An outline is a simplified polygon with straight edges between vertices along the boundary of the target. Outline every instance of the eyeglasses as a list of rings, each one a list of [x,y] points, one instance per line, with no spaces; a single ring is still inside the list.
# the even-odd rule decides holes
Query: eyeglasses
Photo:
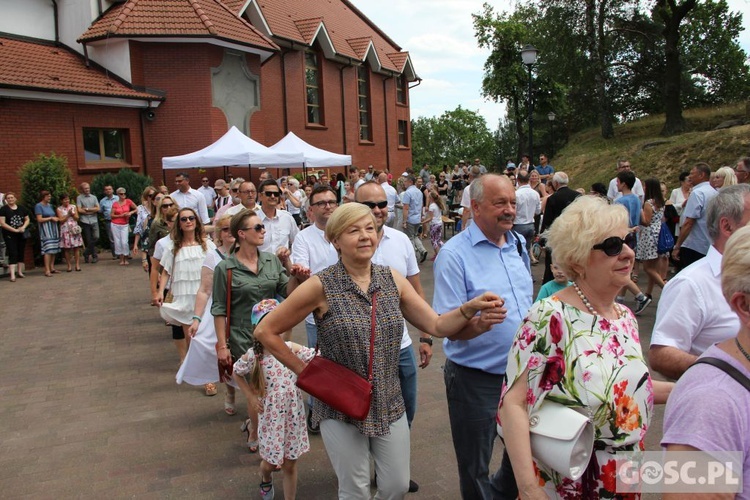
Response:
[[[231,191],[237,193],[235,192],[239,192],[239,188],[232,188]]]
[[[612,257],[620,255],[622,251],[625,240],[619,237],[614,236],[607,238],[602,242],[591,247],[595,250],[601,250],[607,255]]]
[[[230,232],[230,227],[224,227],[219,230],[222,232]]]
[[[208,183],[210,181],[207,179],[202,179],[203,184],[204,183]]]
[[[264,191],[263,194],[268,197],[280,197],[281,194],[280,191]]]
[[[259,232],[266,229],[264,224],[255,224],[257,225],[245,228],[241,228],[242,231],[248,231],[251,229],[256,230],[254,231]]]
[[[167,203],[169,204],[162,203],[161,206],[162,209],[168,208],[174,206],[174,204],[172,203]]]
[[[367,201],[359,202],[361,203],[368,207],[368,208],[373,209],[377,207],[378,209],[382,209],[386,208],[388,204],[387,200],[383,200],[385,201],[375,202],[371,202]]]
[[[319,207],[320,208],[324,208],[330,206],[334,207],[338,205],[338,202],[334,200],[330,201],[331,200],[322,200],[311,204],[311,206]]]
[[[186,216],[180,217],[180,221],[183,222],[188,222],[188,221],[192,222],[196,220],[196,217],[191,215],[192,216]]]
[[[241,194],[247,194],[256,193],[256,191],[254,190],[246,190],[244,191],[240,191]]]

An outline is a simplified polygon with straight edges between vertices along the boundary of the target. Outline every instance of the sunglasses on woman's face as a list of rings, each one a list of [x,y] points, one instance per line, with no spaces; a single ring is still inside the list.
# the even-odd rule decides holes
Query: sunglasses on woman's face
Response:
[[[265,229],[265,225],[263,224],[257,224],[251,227],[243,228],[240,230],[247,231],[251,229],[256,230],[254,231],[259,232]]]
[[[171,203],[164,204],[164,202],[161,206],[162,209],[168,208],[173,206],[173,204]]]
[[[192,216],[186,216],[180,217],[180,221],[183,222],[189,222],[187,221],[194,222],[196,219],[196,217],[191,215]]]
[[[602,242],[591,247],[595,250],[601,250],[607,255],[612,257],[620,255],[622,251],[625,240],[619,237],[614,236],[607,238]]]
[[[230,232],[230,227],[224,227],[219,230],[222,232]]]
[[[368,207],[368,208],[373,209],[377,207],[379,209],[384,209],[386,208],[388,203],[387,200],[386,201],[374,202],[365,201],[361,202],[363,204]]]

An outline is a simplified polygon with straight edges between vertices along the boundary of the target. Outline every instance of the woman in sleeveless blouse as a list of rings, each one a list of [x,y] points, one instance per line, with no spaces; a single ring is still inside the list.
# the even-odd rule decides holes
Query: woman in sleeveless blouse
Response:
[[[302,321],[312,311],[318,330],[320,354],[367,378],[373,298],[375,293],[376,327],[374,350],[372,405],[364,421],[357,421],[319,401],[313,407],[313,424],[319,423],[325,446],[338,479],[340,498],[369,499],[370,455],[374,457],[378,491],[376,498],[403,498],[409,487],[410,440],[398,375],[398,363],[404,318],[421,330],[437,336],[465,340],[475,337],[480,333],[463,331],[472,317],[478,313],[487,328],[501,321],[505,311],[499,297],[489,292],[466,303],[454,311],[438,316],[397,271],[370,263],[378,242],[375,221],[368,206],[357,203],[350,203],[337,208],[326,225],[326,237],[339,252],[340,262],[308,278],[254,330],[256,338],[282,363],[298,375],[307,366],[285,346],[280,334]]]

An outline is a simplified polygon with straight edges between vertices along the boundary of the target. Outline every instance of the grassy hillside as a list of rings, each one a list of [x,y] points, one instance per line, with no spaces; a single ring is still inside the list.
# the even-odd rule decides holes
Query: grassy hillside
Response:
[[[744,119],[747,124],[750,119],[744,102],[738,104],[714,108],[687,110],[684,113],[690,132],[675,137],[661,137],[659,133],[664,122],[664,115],[656,115],[615,127],[615,138],[608,140],[602,139],[598,128],[584,131],[573,135],[568,144],[550,161],[557,171],[565,171],[571,178],[570,186],[574,188],[582,187],[588,190],[593,182],[607,183],[614,176],[616,159],[621,158],[629,159],[636,174],[642,179],[655,177],[667,183],[670,189],[678,186],[678,174],[700,160],[706,162],[715,170],[724,165],[734,165],[738,157],[750,155],[750,124],[719,130],[712,130],[726,120]]]

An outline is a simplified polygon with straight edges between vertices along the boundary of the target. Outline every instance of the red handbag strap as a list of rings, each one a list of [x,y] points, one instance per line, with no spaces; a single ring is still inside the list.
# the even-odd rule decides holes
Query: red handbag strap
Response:
[[[230,334],[231,303],[232,283],[232,269],[228,267],[227,272],[227,291],[226,318],[225,341],[228,345],[229,342]]]
[[[372,384],[372,374],[374,354],[374,346],[376,323],[376,313],[377,295],[377,291],[375,291],[372,296],[371,317],[371,325],[370,348],[369,354],[368,373],[368,381]]]

